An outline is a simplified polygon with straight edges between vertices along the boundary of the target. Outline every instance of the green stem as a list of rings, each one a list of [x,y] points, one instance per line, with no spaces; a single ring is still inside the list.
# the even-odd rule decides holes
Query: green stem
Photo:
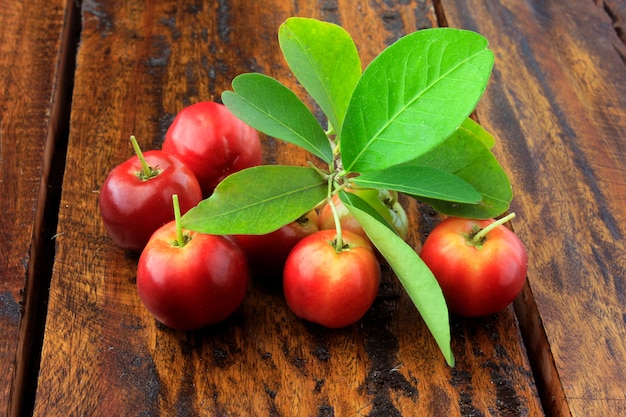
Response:
[[[331,137],[330,136],[335,134],[335,130],[334,127],[330,121],[328,121],[328,127],[325,133],[327,137]]]
[[[310,161],[307,161],[307,163],[308,167],[313,169],[314,170],[321,176],[326,180],[329,178],[330,174],[317,167],[317,166]]]
[[[149,165],[145,159],[142,151],[134,135],[131,135],[130,139],[135,152],[142,166],[143,173],[141,176],[141,178],[146,180],[154,176],[154,172]]]
[[[181,213],[179,201],[177,193],[172,195],[174,211],[174,215],[176,227],[176,232],[177,238],[174,246],[182,247],[186,244],[186,240],[183,233],[181,218]]]
[[[504,217],[501,218],[482,229],[477,233],[473,236],[472,241],[474,243],[480,243],[490,231],[494,230],[497,227],[501,225],[506,223],[511,220],[516,216],[514,212]]]
[[[334,203],[332,199],[333,194],[333,190],[334,176],[330,175],[328,179],[328,189],[327,200],[332,212],[335,224],[336,230],[335,249],[338,253],[342,250],[344,245],[343,240],[342,229],[338,213]]]

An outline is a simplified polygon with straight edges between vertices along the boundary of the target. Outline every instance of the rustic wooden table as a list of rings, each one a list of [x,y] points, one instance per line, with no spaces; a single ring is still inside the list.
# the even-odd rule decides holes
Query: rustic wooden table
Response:
[[[468,2],[464,0],[282,1],[115,1],[34,0],[29,2],[2,1],[0,9],[0,346],[0,416],[541,416],[626,416],[626,126],[626,5],[623,0],[515,1]],[[279,292],[253,284],[240,310],[225,323],[192,333],[175,332],[158,325],[141,305],[134,288],[137,258],[116,247],[107,237],[97,210],[98,190],[110,169],[133,154],[127,138],[134,132],[145,149],[158,147],[176,111],[196,101],[217,99],[236,74],[254,71],[268,74],[295,88],[295,83],[279,51],[276,31],[287,16],[313,17],[341,24],[354,38],[365,64],[399,36],[422,28],[445,25],[478,31],[489,39],[497,60],[490,83],[475,116],[497,139],[495,152],[512,179],[515,195],[512,208],[517,214],[512,226],[530,249],[529,284],[512,307],[493,317],[475,320],[451,319],[456,367],[448,367],[410,301],[389,270],[385,270],[380,294],[368,315],[358,325],[330,332],[294,319]],[[417,248],[437,219],[426,207],[410,203],[411,243]],[[292,147],[268,140],[265,144],[266,162],[301,163],[304,156]]]

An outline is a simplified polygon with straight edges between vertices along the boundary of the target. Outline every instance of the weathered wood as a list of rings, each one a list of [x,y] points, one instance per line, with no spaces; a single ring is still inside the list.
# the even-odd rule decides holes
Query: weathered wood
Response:
[[[45,265],[51,265],[50,240],[56,224],[50,230],[45,213],[46,205],[54,178],[50,176],[55,146],[58,139],[61,120],[61,102],[65,97],[58,87],[64,81],[60,59],[62,55],[64,19],[66,9],[64,1],[34,1],[23,3],[3,4],[0,8],[0,211],[0,305],[0,417],[20,413],[29,373],[36,372],[38,361],[37,325],[41,326],[41,310],[37,304],[45,301],[49,275]]]
[[[502,139],[498,149],[499,157],[512,175],[516,194],[513,208],[519,215],[513,227],[529,245],[530,255],[529,280],[541,319],[528,317],[529,334],[540,337],[530,341],[529,350],[534,357],[550,412],[559,415],[592,416],[624,415],[626,411],[626,296],[624,284],[626,264],[624,235],[626,231],[626,173],[624,162],[626,158],[626,71],[624,60],[623,32],[624,4],[616,1],[596,2],[575,0],[566,2],[503,2],[468,6],[464,1],[444,1],[444,9],[450,25],[477,30],[487,36],[496,55],[496,63],[493,81],[477,110],[480,122]]]
[[[277,283],[269,277],[255,279],[240,311],[224,323],[193,333],[175,332],[157,324],[140,303],[135,290],[136,257],[115,247],[105,233],[97,210],[98,189],[110,169],[133,154],[127,137],[135,133],[145,149],[159,147],[166,129],[176,112],[193,101],[217,99],[239,72],[259,71],[278,78],[290,87],[298,89],[280,54],[276,37],[279,24],[291,15],[316,17],[342,24],[354,37],[365,63],[402,34],[433,25],[436,19],[429,2],[323,2],[315,5],[275,0],[266,2],[200,2],[184,5],[174,1],[83,3],[81,43],[78,56],[67,159],[59,217],[58,235],[35,410],[36,416],[122,415],[281,415],[285,416],[376,415],[484,415],[537,416],[543,414],[512,309],[483,320],[453,320],[453,345],[458,362],[455,368],[448,368],[417,312],[389,270],[385,270],[380,296],[361,324],[333,332],[297,320],[287,308]],[[266,162],[304,164],[307,156],[293,147],[268,139],[264,144]],[[434,222],[433,213],[411,201],[409,208],[413,230],[409,240],[417,247]]]

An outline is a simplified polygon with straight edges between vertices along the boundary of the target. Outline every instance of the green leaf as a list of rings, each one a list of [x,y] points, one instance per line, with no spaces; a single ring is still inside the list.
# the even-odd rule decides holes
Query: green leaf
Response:
[[[327,181],[313,168],[276,165],[263,165],[246,169],[230,175],[217,186],[212,195],[187,212],[182,218],[183,228],[204,233],[224,235],[231,234],[267,234],[295,220],[305,213],[311,210],[327,197]]]
[[[463,123],[458,129],[466,130],[468,135],[472,135],[481,141],[487,148],[491,149],[495,145],[495,140],[493,136],[488,132],[479,124],[470,118],[467,118]]]
[[[340,197],[346,206],[359,222],[370,239],[385,258],[407,292],[433,336],[449,365],[454,366],[454,358],[451,347],[451,340],[449,315],[446,303],[439,285],[432,273],[413,249],[390,229],[360,208],[358,203],[350,193],[341,193]]]
[[[474,204],[482,200],[481,194],[471,185],[459,177],[440,169],[424,166],[416,166],[412,164],[395,166],[379,171],[373,171],[365,173],[351,180],[355,183],[363,187],[387,189],[405,193],[415,196],[426,197],[441,200]]]
[[[233,80],[232,85],[234,92],[224,91],[222,95],[222,101],[234,115],[256,129],[266,134],[302,147],[330,164],[333,160],[333,153],[327,136],[312,113],[300,99],[288,88],[273,78],[257,73],[241,74]]]
[[[298,80],[317,103],[329,120],[330,124],[337,130],[341,128],[352,93],[361,75],[362,70],[361,63],[356,47],[351,37],[342,27],[314,19],[293,17],[286,20],[279,29],[279,42],[284,56],[290,68]]]
[[[450,202],[442,199],[426,198],[418,196],[413,196],[429,204],[440,213],[452,216],[483,219],[497,217],[508,209],[513,196],[509,178],[491,151],[485,146],[484,142],[471,132],[463,128],[459,128],[447,139],[432,150],[411,162],[416,166],[427,166],[443,170],[457,176],[473,186],[483,196],[479,204],[467,204]]]
[[[486,88],[493,64],[494,58],[485,38],[474,32],[449,28],[437,28],[417,31],[402,38],[390,46],[374,59],[364,72],[353,94],[341,132],[340,145],[343,164],[346,172],[361,172],[379,170],[413,160],[450,136],[465,120],[474,108]]]
[[[379,211],[375,208],[366,200],[355,193],[349,193],[343,190],[339,190],[339,196],[340,200],[345,201],[349,201],[351,205],[363,211],[372,217],[377,221],[387,227],[388,229],[397,234],[394,229],[393,225],[389,223]]]

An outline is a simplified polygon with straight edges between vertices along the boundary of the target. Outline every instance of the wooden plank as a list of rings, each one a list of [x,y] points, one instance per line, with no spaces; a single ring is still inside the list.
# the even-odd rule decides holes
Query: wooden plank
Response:
[[[73,100],[69,145],[58,226],[57,253],[51,285],[39,383],[34,416],[112,415],[272,415],[280,416],[407,415],[500,415],[539,416],[543,414],[512,309],[483,320],[453,320],[453,348],[459,362],[453,370],[447,366],[414,307],[387,267],[381,291],[370,313],[357,325],[332,332],[297,320],[286,306],[279,287],[254,280],[241,309],[224,323],[191,333],[175,332],[157,324],[140,303],[135,288],[136,257],[115,247],[106,235],[97,210],[98,189],[111,168],[132,155],[128,136],[135,133],[144,149],[159,147],[166,129],[178,109],[199,100],[215,100],[239,72],[261,71],[300,91],[282,59],[276,37],[278,25],[291,15],[315,17],[343,24],[354,37],[366,63],[400,35],[435,23],[432,5],[426,2],[386,1],[357,4],[348,1],[307,4],[285,1],[216,3],[207,1],[181,7],[177,1],[83,3],[83,24]],[[270,139],[264,142],[265,162],[304,164],[307,156],[293,147]],[[433,213],[413,202],[408,205],[412,224],[410,242],[417,247],[436,220]]]
[[[51,238],[56,226],[55,219],[50,230],[46,210],[49,194],[55,192],[55,176],[50,172],[54,164],[55,147],[60,135],[64,96],[59,86],[65,82],[61,60],[64,49],[63,32],[66,12],[65,1],[34,1],[25,3],[3,4],[0,10],[0,135],[0,228],[2,234],[0,248],[0,416],[20,415],[30,376],[37,371],[39,342],[37,328],[43,326],[41,313],[46,312],[37,305],[46,300],[52,254],[45,251],[53,249]]]
[[[613,44],[616,49],[624,61],[626,61],[626,3],[619,0],[606,0],[601,2],[596,0],[597,5],[603,8],[606,13],[611,20],[615,31],[618,36],[618,39],[613,38]]]
[[[584,0],[564,2],[542,2],[522,1],[467,7],[466,2],[444,1],[444,7],[449,25],[477,30],[487,36],[496,55],[494,79],[477,111],[480,121],[502,140],[497,153],[512,175],[517,194],[513,207],[519,217],[514,223],[515,229],[529,245],[530,255],[529,280],[545,332],[545,340],[541,340],[542,331],[530,329],[539,339],[531,340],[529,350],[535,356],[553,415],[595,416],[624,415],[626,408],[626,295],[624,284],[626,265],[624,234],[626,230],[626,170],[623,163],[626,158],[626,75],[622,42],[615,29],[622,26],[623,3],[608,1],[599,6]]]

